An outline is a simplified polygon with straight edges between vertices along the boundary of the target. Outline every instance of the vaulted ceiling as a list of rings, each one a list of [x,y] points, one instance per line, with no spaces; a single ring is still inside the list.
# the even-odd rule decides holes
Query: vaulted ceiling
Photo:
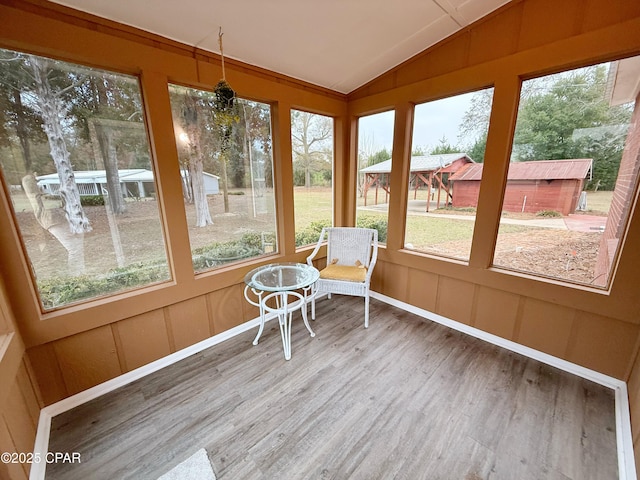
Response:
[[[496,9],[510,0],[247,0],[107,0],[61,0],[55,2],[169,38],[208,51],[219,53],[218,32],[222,26],[224,56],[344,93],[348,93]]]

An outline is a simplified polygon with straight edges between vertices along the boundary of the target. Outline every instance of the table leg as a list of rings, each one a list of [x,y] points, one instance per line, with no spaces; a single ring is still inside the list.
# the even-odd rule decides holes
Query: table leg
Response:
[[[258,342],[264,329],[265,321],[265,315],[264,306],[262,302],[261,301],[259,306],[260,312],[260,324],[259,329],[255,338],[253,341],[253,346],[258,345]]]
[[[291,356],[291,328],[293,312],[288,312],[288,294],[284,292],[276,296],[278,311],[278,316],[281,335],[283,346],[285,360],[290,360]]]
[[[315,298],[312,290],[313,287],[304,288],[303,304],[301,307],[301,311],[304,323],[307,329],[310,333],[310,337],[315,337],[315,334],[311,328],[307,316],[307,312],[308,292],[311,292],[312,304],[312,319],[316,318],[315,317]]]
[[[259,307],[260,317],[260,324],[259,329],[255,338],[252,342],[254,346],[258,344],[259,339],[264,329],[265,321],[265,308],[264,302],[262,298],[264,292],[255,290],[247,285],[244,290],[244,295],[246,300],[251,304],[255,306]],[[256,303],[250,298],[248,294],[249,290],[259,299]]]

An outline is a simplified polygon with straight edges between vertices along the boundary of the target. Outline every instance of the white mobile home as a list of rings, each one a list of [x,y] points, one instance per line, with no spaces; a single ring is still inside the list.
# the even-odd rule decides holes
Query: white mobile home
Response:
[[[155,192],[155,187],[153,171],[145,169],[120,169],[119,176],[124,196],[143,198]],[[74,171],[75,180],[81,196],[87,196],[107,194],[106,170]],[[37,176],[37,183],[45,194],[57,195],[60,187],[58,174],[50,174]],[[206,195],[219,193],[219,177],[203,171],[205,190]],[[181,170],[184,179],[189,173]]]

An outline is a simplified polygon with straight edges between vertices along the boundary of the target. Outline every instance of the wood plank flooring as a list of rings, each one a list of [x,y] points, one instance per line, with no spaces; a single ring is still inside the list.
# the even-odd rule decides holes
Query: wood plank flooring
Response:
[[[82,464],[52,464],[47,467],[46,480],[155,479],[204,447],[218,480],[287,479],[407,479],[604,480],[617,478],[614,395],[611,390],[418,317],[372,299],[370,328],[363,329],[363,299],[336,296],[317,302],[316,338],[310,338],[299,315],[293,320],[292,359],[285,362],[277,322],[268,322],[258,347],[250,345],[256,331],[252,330],[52,419],[50,451],[81,453]]]

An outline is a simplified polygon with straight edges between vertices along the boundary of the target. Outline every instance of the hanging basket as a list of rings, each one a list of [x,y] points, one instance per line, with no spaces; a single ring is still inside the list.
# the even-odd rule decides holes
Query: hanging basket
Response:
[[[215,98],[215,102],[214,107],[217,113],[232,113],[235,99],[235,92],[226,80],[222,79],[217,84],[214,89]]]
[[[223,139],[222,149],[226,150],[230,139],[233,123],[239,122],[239,117],[236,112],[235,99],[235,92],[226,80],[224,61],[224,57],[222,41],[222,29],[220,26],[219,35],[219,41],[222,65],[223,77],[214,88],[215,99],[214,104],[215,120],[216,124],[220,127]]]

